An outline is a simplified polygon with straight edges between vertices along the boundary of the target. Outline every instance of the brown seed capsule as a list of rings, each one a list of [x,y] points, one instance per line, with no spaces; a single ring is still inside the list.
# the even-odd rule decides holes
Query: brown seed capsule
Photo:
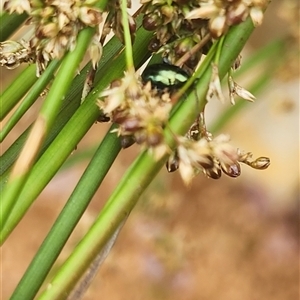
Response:
[[[131,15],[128,15],[129,22],[129,26],[130,32],[132,36],[134,35],[136,31],[136,26],[137,28],[135,20]]]
[[[198,165],[202,167],[204,169],[213,169],[214,167],[214,162],[213,158],[209,155],[206,155],[202,157],[202,159],[197,161]]]
[[[111,119],[113,123],[122,124],[124,121],[125,123],[125,121],[127,117],[122,111],[118,111],[114,112],[113,110],[112,114],[112,118]]]
[[[134,132],[141,128],[141,123],[139,119],[133,117],[131,118],[127,118],[123,123],[122,121],[122,125],[121,125],[124,130],[124,131],[129,132]]]
[[[117,80],[112,81],[110,85],[111,90],[113,88],[120,87],[122,85],[122,81],[119,79],[115,79]]]
[[[81,21],[88,26],[95,26],[101,23],[102,19],[102,13],[98,10],[97,9],[86,6],[83,6],[79,8],[79,14],[78,16]]]
[[[56,23],[52,22],[51,23],[45,24],[44,25],[39,27],[39,30],[36,31],[36,36],[40,38],[45,38],[43,37],[52,38],[56,37],[59,31],[58,25]]]
[[[158,145],[162,142],[163,138],[162,134],[159,132],[154,132],[149,134],[148,133],[147,139],[147,143],[148,145],[154,147],[152,146],[156,146]]]
[[[221,168],[224,173],[230,177],[235,178],[239,176],[240,176],[241,172],[240,164],[237,161],[236,163],[231,165],[221,164]]]
[[[135,139],[133,135],[124,135],[126,136],[121,136],[120,138],[121,146],[124,150],[125,149],[129,147],[135,143]]]
[[[136,132],[134,136],[135,136],[136,143],[138,144],[142,144],[146,141],[147,137],[147,135],[145,131],[146,130],[141,130],[137,132]]]
[[[156,28],[162,24],[162,18],[160,14],[156,13],[150,13],[152,14],[148,14],[144,15],[143,22],[143,26],[146,30],[151,31],[155,30]]]
[[[167,170],[170,174],[170,172],[175,172],[179,167],[179,158],[177,154],[177,151],[175,150],[168,159],[167,163],[166,161],[166,166]]]
[[[148,46],[148,50],[152,52],[157,52],[161,46],[161,45],[160,41],[155,37],[157,36],[153,37],[150,41]]]
[[[203,169],[204,174],[213,179],[219,179],[221,176],[222,175],[221,170],[219,166],[214,166],[214,168],[208,169]]]

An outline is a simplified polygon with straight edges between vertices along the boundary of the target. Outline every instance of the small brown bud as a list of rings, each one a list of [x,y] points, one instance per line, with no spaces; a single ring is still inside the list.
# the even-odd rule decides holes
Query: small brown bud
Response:
[[[200,166],[205,169],[212,169],[214,166],[214,161],[212,156],[208,155],[203,155],[205,156],[201,157],[201,160],[199,160],[198,159],[197,164]]]
[[[151,31],[155,30],[156,28],[162,24],[162,20],[161,16],[157,14],[152,13],[150,14],[146,14],[143,19],[143,26],[146,30]]]
[[[204,174],[213,179],[219,179],[221,176],[222,175],[221,170],[219,166],[214,166],[213,168],[209,169],[205,169],[203,170]]]
[[[150,41],[148,46],[148,50],[152,52],[157,52],[161,46],[161,45],[160,41],[155,37],[157,36],[153,37]]]
[[[137,144],[143,144],[147,139],[147,135],[145,131],[146,130],[141,130],[135,133],[135,139]]]
[[[239,69],[241,65],[242,56],[240,55],[238,55],[238,56],[234,62],[233,66],[232,64],[232,69],[235,70]]]
[[[175,152],[171,154],[167,162],[166,161],[166,166],[167,170],[169,173],[172,172],[176,171],[179,167],[179,159],[176,149]]]
[[[135,139],[133,135],[124,135],[126,136],[121,136],[120,138],[121,146],[124,150],[125,149],[129,147],[135,143]]]
[[[149,133],[147,137],[147,142],[148,146],[153,146],[151,147],[159,145],[162,141],[163,140],[163,136],[160,132],[156,131]]]
[[[122,123],[122,128],[127,132],[134,132],[141,128],[140,122],[141,123],[139,119],[132,117],[127,119],[123,122]]]
[[[254,161],[250,163],[250,166],[258,170],[263,170],[268,168],[270,164],[270,159],[267,157],[260,157],[258,158]]]
[[[110,85],[111,90],[113,88],[120,87],[122,85],[122,81],[119,79],[115,79],[117,80],[112,81]]]
[[[221,164],[221,168],[224,173],[230,177],[236,178],[236,177],[240,176],[241,172],[240,164],[237,162],[234,164],[229,165],[225,164]]]
[[[130,32],[133,38],[133,35],[136,31],[136,24],[135,20],[132,16],[128,14],[129,26]]]

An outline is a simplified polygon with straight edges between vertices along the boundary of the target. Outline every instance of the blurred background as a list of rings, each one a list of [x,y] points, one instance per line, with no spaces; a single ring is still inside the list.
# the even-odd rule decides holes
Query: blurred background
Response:
[[[129,217],[108,257],[101,268],[84,298],[88,300],[101,299],[120,300],[124,299],[225,300],[253,300],[270,299],[274,300],[299,299],[299,1],[285,0],[271,3],[266,13],[263,25],[256,29],[242,54],[243,60],[275,39],[283,38],[287,43],[285,60],[276,71],[270,73],[270,81],[261,93],[255,94],[257,102],[247,104],[220,132],[230,134],[233,144],[242,150],[253,152],[254,157],[267,156],[272,160],[268,170],[258,171],[242,165],[242,175],[235,179],[224,176],[217,181],[198,175],[189,187],[184,186],[178,172],[168,174],[164,168],[149,187]],[[3,278],[2,299],[8,299],[57,216],[73,190],[89,161],[83,157],[78,163],[72,163],[71,158],[43,192],[2,248],[1,274]],[[122,151],[80,222],[60,257],[57,266],[65,259],[92,223],[127,168],[139,152],[137,146]],[[79,145],[73,155],[93,152],[101,141],[110,125],[98,123],[94,125]],[[19,124],[1,145],[1,154],[35,117],[41,104],[41,99],[28,111]],[[229,100],[225,105],[213,100],[207,106],[208,124],[213,124],[220,114],[230,106]],[[7,86],[18,70],[8,71],[1,68],[1,88]],[[247,73],[238,83],[247,89],[247,83],[257,76],[262,67]]]

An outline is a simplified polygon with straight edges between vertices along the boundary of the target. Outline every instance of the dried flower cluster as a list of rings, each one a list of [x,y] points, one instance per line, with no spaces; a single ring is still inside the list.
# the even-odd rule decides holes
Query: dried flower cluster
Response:
[[[122,43],[124,43],[124,31],[122,19],[122,13],[120,5],[120,0],[111,0],[113,1],[108,1],[107,7],[107,11],[109,12],[104,28],[104,35],[107,35],[112,29],[114,33],[118,38],[119,38]],[[136,23],[134,18],[128,13],[127,12],[128,23],[132,41],[134,41],[135,34],[136,30]],[[127,7],[130,8],[131,6],[131,1],[127,0]]]
[[[9,68],[14,68],[25,62],[37,62],[37,76],[41,73],[52,59],[60,59],[67,51],[71,51],[75,48],[77,36],[81,30],[87,27],[96,27],[96,32],[90,46],[89,52],[95,69],[102,54],[102,45],[107,35],[112,31],[123,41],[123,28],[119,0],[109,1],[107,8],[108,13],[102,28],[99,25],[104,18],[103,13],[96,6],[98,1],[94,0],[78,1],[80,0],[49,0],[45,1],[37,0],[5,0],[2,4],[4,10],[10,13],[21,13],[25,12],[30,16],[25,24],[34,26],[34,35],[28,42],[20,41],[22,42],[6,41],[0,44],[0,65]],[[135,20],[128,14],[130,28],[133,38],[136,30]],[[128,1],[128,8],[132,4]]]
[[[213,37],[218,38],[226,32],[230,26],[238,24],[246,20],[247,17],[250,16],[255,26],[261,25],[263,18],[263,11],[266,5],[267,1],[265,0],[212,0],[198,1],[199,7],[192,10],[186,15],[186,19],[209,19],[209,29]]]
[[[180,175],[186,184],[189,184],[196,175],[201,172],[210,178],[215,179],[219,179],[223,173],[230,177],[234,178],[240,176],[241,172],[240,162],[244,163],[256,169],[261,170],[265,169],[269,166],[270,162],[269,158],[265,157],[260,157],[253,161],[251,160],[252,154],[250,153],[243,153],[234,147],[229,142],[229,136],[222,134],[214,138],[203,137],[196,141],[185,137],[178,137],[178,145],[176,150],[170,157],[167,163],[167,168],[169,172],[172,172],[179,168]]]
[[[29,43],[22,41],[18,42],[14,41],[5,41],[1,43],[0,44],[0,64],[1,66],[5,66],[9,69],[13,69],[17,67],[22,63],[30,63],[34,61],[34,56],[30,47]]]
[[[64,55],[66,51],[72,51],[76,45],[76,41],[79,31],[86,27],[94,27],[99,25],[102,20],[102,14],[99,9],[95,7],[96,1],[60,0],[39,1],[21,0],[15,0],[13,1],[4,1],[4,9],[10,13],[14,12],[21,13],[26,12],[30,16],[26,23],[34,26],[34,36],[30,39],[29,43],[31,51],[27,54],[31,57],[27,60],[33,60],[37,62],[38,74],[47,66],[48,62],[54,59],[59,59]],[[17,55],[15,65],[16,67],[22,60],[18,60]]]
[[[168,93],[163,93],[151,88],[150,82],[144,86],[142,84],[138,77],[135,73],[127,72],[121,80],[112,83],[111,88],[101,93],[100,97],[106,97],[105,101],[99,100],[98,104],[103,113],[110,118],[111,121],[119,125],[118,134],[123,137],[132,137],[136,143],[144,146],[148,149],[155,150],[156,157],[160,157],[168,147],[164,143],[163,129],[168,120],[170,111],[172,106],[170,98]]]
[[[148,30],[155,30],[156,34],[150,45],[150,50],[156,52],[159,48],[173,65],[185,53],[192,52],[192,54],[186,63],[186,67],[194,69],[201,57],[202,53],[206,53],[212,42],[207,43],[201,50],[194,53],[191,49],[196,45],[209,33],[213,38],[217,38],[226,33],[230,26],[243,22],[249,15],[255,25],[261,24],[263,17],[263,11],[266,5],[267,0],[197,0],[176,0],[172,1],[164,0],[140,0],[144,7],[145,14],[143,22],[143,26]]]

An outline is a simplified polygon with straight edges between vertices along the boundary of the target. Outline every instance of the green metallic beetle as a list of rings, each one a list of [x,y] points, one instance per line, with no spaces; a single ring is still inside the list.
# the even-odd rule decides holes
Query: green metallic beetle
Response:
[[[141,76],[144,83],[151,82],[153,88],[157,88],[159,90],[167,89],[173,91],[182,87],[187,81],[190,77],[187,72],[186,72],[178,66],[166,64],[160,63],[162,64],[153,64],[147,67],[144,71]]]
[[[157,88],[158,90],[162,90],[166,89],[171,92],[181,88],[187,81],[191,77],[184,70],[179,67],[174,65],[166,64],[160,63],[162,64],[153,64],[147,67],[144,71],[141,76],[144,83],[151,82],[152,88]],[[176,171],[179,167],[179,160],[176,149],[167,162],[166,165],[168,172],[172,172]]]

